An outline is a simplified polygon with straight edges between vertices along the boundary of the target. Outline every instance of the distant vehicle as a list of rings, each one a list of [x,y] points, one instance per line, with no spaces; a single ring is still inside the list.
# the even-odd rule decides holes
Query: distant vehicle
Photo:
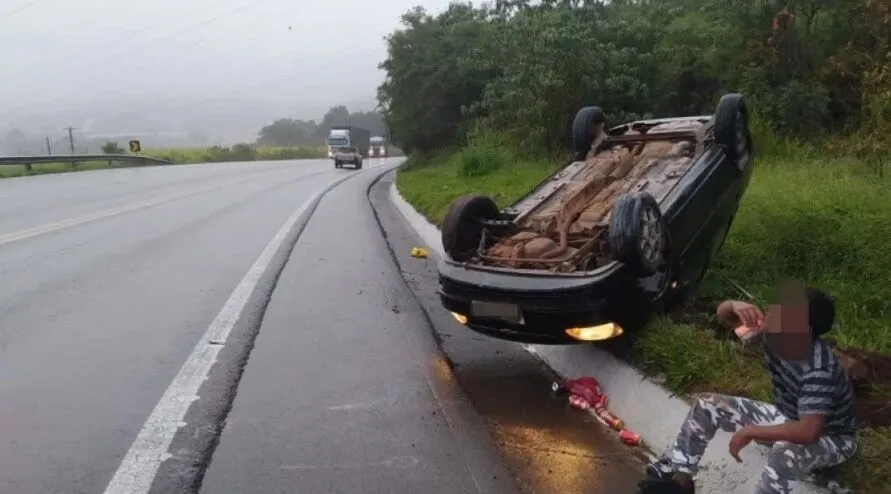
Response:
[[[385,157],[388,155],[386,141],[385,137],[378,136],[374,136],[370,138],[371,145],[370,152],[370,156]]]
[[[343,147],[337,147],[334,152],[333,157],[335,164],[335,168],[342,168],[344,164],[351,164],[354,169],[362,169],[363,157],[358,148],[351,146],[345,146]]]
[[[446,255],[438,266],[440,299],[459,323],[488,336],[520,342],[562,344],[611,339],[682,301],[699,283],[724,242],[751,177],[754,162],[747,107],[741,94],[727,94],[721,98],[713,115],[645,120],[608,128],[602,109],[588,106],[577,112],[572,129],[572,142],[577,157],[508,208],[499,210],[492,198],[472,195],[458,198],[444,216],[441,239]]]
[[[328,147],[328,156],[333,159],[337,148],[346,147],[355,147],[363,157],[369,156],[370,140],[370,133],[368,130],[353,126],[331,126],[330,129],[327,143]]]

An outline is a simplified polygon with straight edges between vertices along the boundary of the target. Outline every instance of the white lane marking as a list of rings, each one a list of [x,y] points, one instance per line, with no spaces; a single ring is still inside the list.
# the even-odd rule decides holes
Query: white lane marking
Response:
[[[246,304],[279,248],[303,213],[333,186],[350,177],[339,178],[311,197],[289,217],[268,244],[240,282],[199,341],[141,429],[118,469],[106,488],[105,494],[144,494],[148,493],[162,462],[171,456],[167,452],[193,401],[198,399],[197,393],[201,385],[206,379],[229,335]]]
[[[241,178],[210,186],[193,189],[188,191],[154,198],[116,208],[112,208],[88,214],[34,227],[0,235],[0,246],[10,243],[61,230],[67,228],[123,214],[206,192],[222,189],[257,178],[259,177],[255,175],[248,178]],[[261,178],[271,174],[258,174]]]

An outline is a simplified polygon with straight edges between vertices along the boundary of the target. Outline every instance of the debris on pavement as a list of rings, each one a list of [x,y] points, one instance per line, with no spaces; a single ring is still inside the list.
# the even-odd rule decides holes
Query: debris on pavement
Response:
[[[425,248],[419,247],[413,247],[410,252],[412,257],[419,258],[423,258],[425,259],[429,257],[429,253],[428,252]]]
[[[567,393],[569,404],[575,408],[586,411],[592,415],[605,426],[618,432],[619,439],[624,443],[630,446],[640,446],[642,441],[639,435],[625,428],[622,420],[607,409],[608,398],[603,392],[596,378],[586,376],[576,379],[569,379],[553,382],[552,391],[560,394]]]

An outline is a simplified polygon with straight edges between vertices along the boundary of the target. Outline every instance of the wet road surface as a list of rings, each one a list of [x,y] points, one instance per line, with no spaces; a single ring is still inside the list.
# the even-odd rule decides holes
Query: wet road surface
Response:
[[[0,181],[0,446],[0,493],[221,492],[631,492],[641,466],[625,446],[594,422],[549,395],[550,376],[537,360],[517,345],[469,334],[453,322],[433,298],[435,263],[407,256],[415,240],[386,201],[387,179],[368,189],[385,168],[362,171],[334,170],[330,160],[161,167],[90,172]]]
[[[328,160],[263,163],[198,165],[98,171],[0,180],[0,461],[0,493],[102,493],[146,419],[189,354],[242,277],[286,218],[317,190],[351,170],[335,170]]]
[[[456,324],[435,299],[435,261],[414,259],[408,254],[417,241],[388,201],[389,176],[375,183],[377,173],[343,183],[325,198],[301,236],[276,287],[224,431],[204,481],[202,493],[271,492],[424,492],[633,493],[644,469],[631,450],[593,419],[569,408],[564,398],[550,396],[551,373],[519,345],[470,334]],[[438,390],[448,386],[462,388],[446,400]],[[470,404],[460,411],[442,405],[466,400]]]

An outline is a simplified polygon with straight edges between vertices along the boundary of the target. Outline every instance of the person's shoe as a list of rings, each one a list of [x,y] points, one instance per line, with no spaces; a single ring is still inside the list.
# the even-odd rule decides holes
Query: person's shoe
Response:
[[[648,479],[670,479],[674,477],[674,472],[668,459],[661,459],[661,460],[648,464],[646,468],[646,474]]]
[[[638,484],[640,494],[695,494],[695,487],[693,486],[686,487],[679,484],[673,479],[654,479],[650,478],[642,481]]]

